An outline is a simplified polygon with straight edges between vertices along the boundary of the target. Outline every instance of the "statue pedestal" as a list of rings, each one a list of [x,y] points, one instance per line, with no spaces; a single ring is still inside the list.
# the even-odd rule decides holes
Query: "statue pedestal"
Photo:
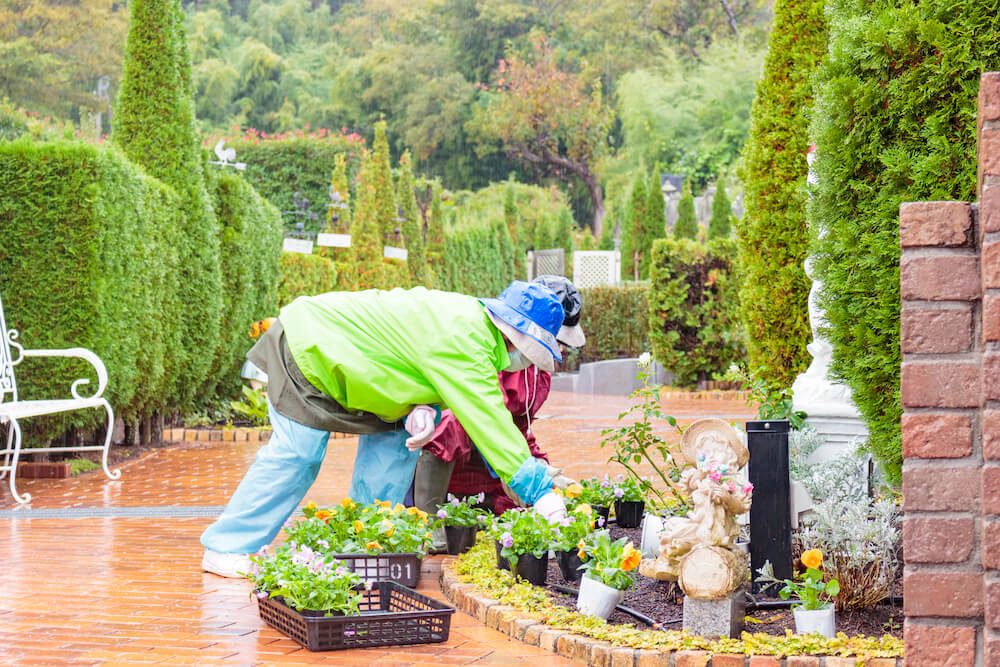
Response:
[[[708,637],[722,637],[739,638],[744,628],[746,594],[744,588],[741,587],[723,599],[701,599],[685,596],[683,603],[683,630],[693,635]]]

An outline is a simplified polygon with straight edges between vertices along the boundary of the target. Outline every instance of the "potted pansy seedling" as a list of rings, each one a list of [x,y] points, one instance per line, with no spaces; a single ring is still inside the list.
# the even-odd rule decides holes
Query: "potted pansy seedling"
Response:
[[[485,498],[484,492],[474,496],[469,496],[461,499],[449,493],[447,497],[448,502],[438,506],[437,516],[439,524],[443,526],[446,533],[448,554],[459,555],[466,552],[474,545],[476,533],[488,518],[476,505],[483,502]]]
[[[832,600],[840,591],[839,582],[835,579],[824,582],[821,569],[824,554],[817,548],[804,551],[800,559],[807,569],[803,575],[798,575],[802,582],[784,580],[785,586],[779,592],[779,596],[785,600],[796,598],[799,602],[792,607],[797,634],[818,633],[823,636],[831,638],[835,636],[835,608]]]
[[[645,510],[644,493],[644,487],[649,487],[649,482],[645,480],[639,480],[631,476],[627,477],[620,475],[613,486],[615,516],[618,526],[624,528],[634,528],[640,525]]]
[[[637,567],[641,559],[641,554],[626,537],[612,542],[608,531],[598,531],[582,541],[579,551],[585,573],[581,581],[578,596],[577,609],[582,613],[607,619],[622,599],[625,591],[635,583],[629,573]]]
[[[555,538],[552,547],[558,562],[563,578],[570,582],[577,582],[583,574],[580,568],[582,561],[578,554],[584,539],[595,529],[596,519],[589,505],[582,504],[577,506],[562,520],[555,524]]]
[[[498,556],[508,561],[512,572],[536,585],[545,585],[546,580],[549,550],[554,540],[554,528],[547,519],[536,512],[526,509],[517,508],[506,511],[494,524],[493,534],[500,544],[500,551]]]
[[[569,484],[563,492],[567,500],[567,507],[571,509],[580,504],[586,504],[590,506],[598,517],[598,527],[604,527],[610,514],[611,507],[615,500],[614,486],[608,475],[602,480],[595,478],[582,480],[578,483]]]
[[[356,589],[361,582],[360,577],[328,554],[316,551],[307,546],[289,542],[270,554],[264,552],[250,557],[251,563],[249,578],[254,583],[254,593],[259,599],[273,598],[306,616],[328,616],[357,614],[362,594]]]
[[[346,567],[353,568],[365,579],[392,580],[409,587],[415,587],[419,580],[420,561],[427,552],[432,540],[428,514],[417,508],[377,501],[370,505],[363,505],[345,497],[339,504],[328,508],[318,508],[314,502],[303,507],[304,520],[286,522],[284,529],[289,541],[338,556]]]

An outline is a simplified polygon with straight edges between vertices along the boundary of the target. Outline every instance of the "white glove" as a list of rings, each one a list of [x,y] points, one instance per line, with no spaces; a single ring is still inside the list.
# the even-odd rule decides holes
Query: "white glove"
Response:
[[[533,509],[547,519],[551,523],[555,523],[567,517],[567,511],[563,497],[551,491],[537,499],[533,506]]]
[[[404,426],[406,431],[412,436],[405,441],[406,447],[411,451],[417,451],[424,447],[432,438],[435,428],[436,411],[428,405],[419,405],[414,407],[406,418]]]
[[[563,476],[561,469],[555,467],[549,464],[547,472],[552,479],[553,487],[559,489],[564,489],[577,481],[564,475]]]

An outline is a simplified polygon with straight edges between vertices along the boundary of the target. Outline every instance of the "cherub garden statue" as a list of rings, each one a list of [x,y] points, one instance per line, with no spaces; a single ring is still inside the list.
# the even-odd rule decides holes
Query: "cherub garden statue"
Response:
[[[713,550],[722,560],[742,562],[746,558],[733,546],[740,530],[735,517],[748,511],[751,505],[753,486],[736,479],[735,475],[748,461],[749,453],[739,434],[722,419],[702,419],[689,426],[682,435],[681,455],[694,466],[683,471],[678,484],[680,491],[690,497],[693,508],[686,516],[667,518],[660,533],[660,555],[656,558],[643,559],[639,569],[642,575],[661,580],[678,580],[684,559],[695,549],[703,547],[717,547],[730,551],[731,555],[719,550]],[[682,587],[686,584],[682,576]]]

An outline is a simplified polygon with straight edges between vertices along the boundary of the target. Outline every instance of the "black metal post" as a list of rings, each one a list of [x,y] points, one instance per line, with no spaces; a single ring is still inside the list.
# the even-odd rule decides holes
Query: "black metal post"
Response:
[[[775,577],[779,579],[792,579],[791,525],[789,463],[789,422],[785,420],[746,421],[749,453],[749,478],[754,487],[752,506],[750,512],[750,535],[751,577],[755,579],[757,571],[767,560],[772,564]]]

